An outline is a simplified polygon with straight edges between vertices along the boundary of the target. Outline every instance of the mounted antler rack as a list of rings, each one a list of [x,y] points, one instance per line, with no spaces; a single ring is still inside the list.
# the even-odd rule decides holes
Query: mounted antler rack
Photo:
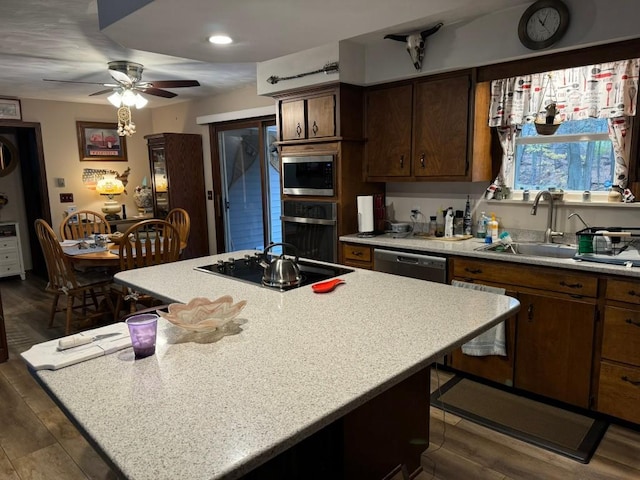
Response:
[[[332,73],[337,73],[339,70],[339,62],[334,62],[328,63],[322,68],[317,70],[286,77],[270,76],[266,81],[271,84],[275,84],[281,81],[294,79],[303,77],[319,73],[323,73],[327,74]]]

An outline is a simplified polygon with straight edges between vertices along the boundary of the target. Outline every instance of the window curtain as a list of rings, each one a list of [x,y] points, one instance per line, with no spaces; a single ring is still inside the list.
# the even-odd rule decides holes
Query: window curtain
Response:
[[[585,119],[591,117],[609,119],[609,134],[616,156],[615,177],[612,182],[624,189],[627,183],[629,161],[625,144],[626,133],[629,129],[628,118],[636,115],[638,81],[640,69],[640,58],[626,60],[495,80],[491,84],[491,99],[489,113],[489,127],[497,127],[501,137],[499,130],[532,122],[540,115],[544,117],[546,111],[544,107],[550,103],[556,103],[561,121]],[[505,174],[514,170],[514,146],[501,140],[503,147],[503,164],[500,174],[488,191],[500,185],[512,185],[504,182],[514,179]],[[518,130],[511,130],[511,139],[515,141]]]

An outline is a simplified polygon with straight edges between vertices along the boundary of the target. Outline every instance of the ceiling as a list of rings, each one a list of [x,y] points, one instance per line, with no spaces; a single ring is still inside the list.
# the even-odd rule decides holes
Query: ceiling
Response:
[[[346,39],[366,44],[389,33],[413,33],[443,20],[445,26],[532,0],[218,0],[208,0],[150,0],[148,5],[100,30],[97,0],[3,0],[3,12],[0,18],[0,96],[88,103],[106,103],[106,95],[90,97],[90,93],[104,89],[99,85],[46,82],[42,79],[108,83],[112,81],[107,71],[107,61],[128,60],[145,65],[143,80],[198,80],[202,86],[172,90],[179,95],[174,100],[148,96],[150,107],[219,94],[255,83],[256,63]],[[226,47],[216,47],[207,42],[208,35],[224,32],[234,38],[234,44]],[[131,0],[105,0],[100,6],[125,3]]]

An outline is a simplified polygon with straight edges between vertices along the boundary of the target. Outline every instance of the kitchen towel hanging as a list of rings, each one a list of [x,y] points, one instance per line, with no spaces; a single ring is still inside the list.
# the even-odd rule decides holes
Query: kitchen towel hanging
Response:
[[[495,355],[506,356],[506,333],[505,322],[500,323],[466,343],[462,345],[462,353],[471,356],[480,356]],[[506,291],[504,288],[500,288],[481,285],[453,280],[451,284],[453,286],[471,289],[504,295]]]
[[[374,219],[373,196],[358,196],[357,199],[358,227],[358,232],[361,234],[373,233],[374,229]]]

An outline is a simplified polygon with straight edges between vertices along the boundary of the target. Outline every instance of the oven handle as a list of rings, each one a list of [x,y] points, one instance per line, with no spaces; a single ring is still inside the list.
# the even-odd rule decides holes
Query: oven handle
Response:
[[[337,224],[336,220],[332,220],[312,218],[300,217],[280,216],[281,221],[285,221],[297,223],[311,224],[324,225],[328,225],[332,226]]]

